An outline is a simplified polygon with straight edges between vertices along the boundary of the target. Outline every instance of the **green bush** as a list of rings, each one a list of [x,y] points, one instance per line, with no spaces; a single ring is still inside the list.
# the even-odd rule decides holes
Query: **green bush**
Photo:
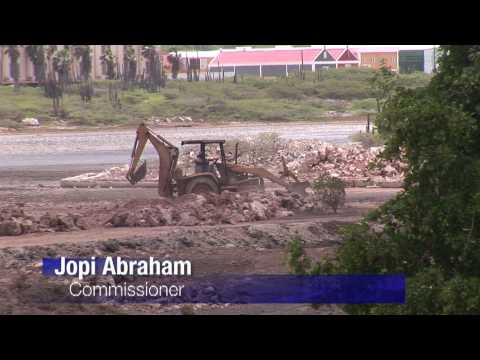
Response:
[[[303,247],[301,239],[297,237],[287,244],[287,265],[290,271],[291,272],[297,275],[304,275],[308,274],[311,270],[312,263],[310,258],[307,257]]]
[[[268,95],[275,99],[279,99],[300,100],[302,97],[302,93],[294,86],[289,85],[285,83],[281,84],[275,84],[269,87],[268,90]]]
[[[480,277],[466,277],[459,275],[450,278],[446,278],[443,271],[435,266],[428,267],[418,271],[418,266],[407,266],[406,274],[415,274],[408,277],[406,283],[406,305],[343,305],[342,308],[348,313],[354,315],[418,315],[439,314],[443,315],[478,314],[480,307]],[[340,247],[335,261],[329,259],[315,262],[306,255],[301,239],[296,238],[287,244],[287,264],[290,272],[297,275],[346,274],[374,274],[401,273],[408,258],[408,254],[399,255],[399,245],[394,242],[384,241],[387,239],[379,234],[373,235],[365,224],[361,225],[347,226],[344,230],[346,237],[345,241]]]
[[[327,205],[336,213],[337,213],[338,208],[344,206],[346,195],[345,189],[346,187],[345,183],[340,179],[335,177],[327,176],[323,176],[314,181],[313,185],[313,189],[323,203]]]
[[[312,266],[310,272],[321,273],[375,274],[402,273],[407,277],[407,300],[405,305],[390,306],[384,305],[352,306],[346,307],[347,312],[357,314],[480,314],[480,228],[477,223],[480,212],[480,108],[480,45],[462,45],[458,46],[442,46],[442,55],[438,72],[427,87],[414,89],[386,86],[377,94],[382,110],[376,121],[380,133],[386,137],[385,149],[382,153],[382,158],[389,160],[401,159],[408,165],[403,192],[371,214],[360,224],[348,227],[342,233],[344,241],[338,250],[336,259],[332,261],[323,261]],[[378,75],[379,84],[389,85],[388,78],[382,80],[382,70]]]
[[[179,96],[180,95],[176,92],[169,91],[165,91],[164,93],[163,91],[163,94],[167,100],[174,100],[178,98]]]
[[[406,305],[381,305],[366,307],[359,309],[351,306],[346,308],[352,313],[380,315],[427,315],[431,314],[450,315],[478,315],[480,307],[480,279],[476,277],[465,277],[457,275],[449,279],[445,278],[442,270],[436,267],[431,267],[421,271],[414,276],[407,279],[406,290]]]

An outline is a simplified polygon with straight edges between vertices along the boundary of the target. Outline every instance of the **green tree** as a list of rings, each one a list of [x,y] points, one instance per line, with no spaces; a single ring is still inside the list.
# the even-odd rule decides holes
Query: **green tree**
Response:
[[[384,60],[382,59],[381,67],[374,75],[370,81],[372,86],[372,90],[376,101],[378,114],[382,111],[385,104],[391,97],[394,93],[394,89],[398,86],[398,75],[386,66]]]
[[[404,186],[405,191],[366,218],[362,224],[348,227],[344,232],[344,241],[339,250],[335,264],[329,264],[330,271],[353,273],[404,273],[407,277],[407,306],[364,306],[348,307],[350,312],[375,314],[388,313],[417,314],[439,313],[443,314],[464,313],[480,313],[480,212],[480,45],[463,45],[459,46],[442,46],[438,72],[427,87],[414,89],[399,89],[386,98],[376,122],[380,133],[387,134],[386,148],[382,155],[386,159],[401,159],[408,164]],[[318,265],[319,272],[327,268]]]

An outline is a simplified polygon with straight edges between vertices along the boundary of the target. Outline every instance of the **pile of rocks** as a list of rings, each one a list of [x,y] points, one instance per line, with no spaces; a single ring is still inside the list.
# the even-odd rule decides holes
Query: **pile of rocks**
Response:
[[[76,187],[122,187],[129,186],[126,176],[128,171],[129,165],[119,166],[110,168],[98,173],[85,173],[77,176],[61,179],[60,183],[61,187],[67,188]],[[147,166],[147,173],[144,180],[140,186],[152,185],[150,186],[155,187],[158,180],[158,166]]]
[[[82,230],[86,229],[86,225],[79,214],[59,214],[53,215],[46,213],[40,217],[36,217],[25,214],[24,210],[20,207],[10,207],[6,208],[0,209],[0,236],[15,236],[29,233],[42,232],[56,232]]]
[[[311,180],[321,174],[325,174],[336,177],[345,178],[366,178],[371,180],[375,180],[379,178],[387,179],[402,179],[405,172],[405,164],[398,161],[389,162],[379,159],[378,156],[383,149],[379,147],[365,148],[360,145],[354,144],[343,146],[337,146],[324,143],[299,141],[294,141],[287,144],[286,148],[281,150],[278,155],[284,157],[290,170],[292,170],[307,180]],[[375,162],[377,166],[372,166]]]
[[[282,157],[290,171],[294,172],[301,181],[313,181],[321,175],[327,175],[340,178],[347,182],[347,185],[352,187],[370,185],[381,183],[390,183],[400,187],[406,170],[406,165],[398,161],[384,161],[378,157],[384,147],[365,148],[359,144],[337,145],[330,144],[315,140],[293,140],[282,144],[275,153],[267,156],[259,154],[256,159],[255,165],[264,167],[277,174],[282,171]],[[240,162],[248,162],[247,155],[240,159]]]
[[[357,144],[352,144],[339,146],[326,143],[316,140],[293,140],[279,145],[270,153],[255,151],[255,159],[252,163],[252,153],[241,151],[239,162],[267,168],[273,173],[279,175],[282,170],[282,158],[284,158],[290,171],[294,172],[301,181],[313,181],[321,175],[328,175],[340,178],[347,182],[348,186],[354,187],[386,183],[393,184],[392,187],[401,187],[406,169],[405,164],[398,161],[389,162],[379,159],[379,155],[383,148],[379,147],[366,148]],[[73,178],[63,179],[60,184],[64,187],[80,186],[80,184],[91,187],[99,185],[116,186],[116,181],[126,183],[125,176],[128,170],[128,165],[112,168],[99,173],[93,173],[83,174]],[[193,173],[193,162],[197,155],[192,147],[183,147],[177,166],[188,175]],[[149,186],[158,180],[158,167],[148,165],[147,174],[141,185]],[[219,152],[214,147],[209,147],[212,152],[206,155],[210,158],[220,157]],[[226,153],[230,160],[233,155]]]
[[[181,196],[175,200],[163,199],[144,201],[132,201],[124,205],[124,210],[117,211],[105,224],[107,226],[120,227],[124,226],[131,227],[141,226],[146,227],[168,225],[193,226],[198,225],[234,224],[239,223],[266,220],[274,218],[281,218],[291,216],[298,212],[321,210],[321,204],[312,197],[303,198],[297,194],[290,193],[286,191],[276,191],[272,193],[259,193],[255,192],[245,193],[237,193],[225,191],[220,194],[189,194]]]
[[[97,181],[126,181],[126,175],[128,171],[129,167],[128,165],[119,166],[110,168],[103,171],[99,173],[86,173],[79,176],[78,179]],[[147,171],[146,180],[158,180],[158,167],[148,167]]]

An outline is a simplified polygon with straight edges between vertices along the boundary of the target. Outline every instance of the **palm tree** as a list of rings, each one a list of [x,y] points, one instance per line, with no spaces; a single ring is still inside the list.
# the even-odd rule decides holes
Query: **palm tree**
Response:
[[[25,49],[27,54],[33,65],[35,78],[38,84],[41,85],[44,83],[46,75],[46,62],[45,45],[26,45]]]
[[[65,85],[69,82],[70,76],[70,69],[72,61],[70,50],[67,46],[62,49],[55,52],[52,59],[53,69],[58,75],[60,85],[63,89]]]
[[[13,78],[14,82],[14,86],[16,90],[18,88],[19,74],[19,66],[18,61],[20,54],[19,50],[18,48],[22,46],[20,45],[2,45],[3,48],[5,48],[5,53],[8,57],[9,55],[10,63],[10,76]]]
[[[137,69],[137,57],[135,53],[135,50],[132,45],[127,45],[125,46],[124,55],[124,77],[126,81],[133,81],[136,79]]]
[[[174,79],[176,79],[178,75],[178,73],[180,69],[180,56],[175,48],[171,48],[170,50],[170,54],[167,58],[171,65],[172,77]],[[171,54],[174,53],[175,55]]]
[[[161,61],[155,45],[144,45],[142,51],[142,55],[146,61],[146,75],[145,84],[149,91],[158,91],[159,88],[165,86],[165,78],[163,70],[163,65]]]
[[[78,45],[74,47],[73,52],[75,57],[80,63],[80,74],[83,80],[88,81],[90,77],[92,66],[91,49],[89,45]]]
[[[101,62],[106,66],[106,71],[107,79],[110,80],[116,79],[115,78],[116,58],[113,54],[112,50],[111,50],[110,46],[106,46],[105,50],[103,54],[100,58]]]

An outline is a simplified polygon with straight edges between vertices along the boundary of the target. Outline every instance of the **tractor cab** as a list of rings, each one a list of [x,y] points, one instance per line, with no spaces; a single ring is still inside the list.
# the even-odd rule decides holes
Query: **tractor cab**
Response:
[[[220,183],[225,184],[229,184],[229,179],[224,148],[225,140],[189,140],[180,142],[182,146],[187,145],[200,145],[199,151],[195,160],[195,174],[204,173],[211,173],[219,179]],[[207,154],[206,150],[208,145],[214,145],[219,146],[220,150],[220,158],[207,158]]]
[[[264,190],[264,178],[287,188],[292,188],[289,184],[273,175],[268,170],[251,166],[238,165],[238,142],[235,147],[235,155],[226,157],[224,148],[225,140],[194,140],[182,141],[181,145],[200,145],[200,149],[195,162],[195,175],[184,175],[182,169],[176,167],[179,156],[179,149],[163,137],[154,133],[151,129],[144,124],[139,124],[132,152],[131,160],[126,177],[133,186],[146,176],[146,162],[139,164],[147,142],[150,141],[158,153],[159,163],[158,192],[160,196],[172,197],[178,195],[209,192],[219,193],[225,190],[234,191],[239,191],[251,189]],[[220,150],[220,158],[208,159],[206,149],[207,145],[217,145]],[[285,174],[289,172],[284,162]],[[235,162],[227,165],[227,160]]]

